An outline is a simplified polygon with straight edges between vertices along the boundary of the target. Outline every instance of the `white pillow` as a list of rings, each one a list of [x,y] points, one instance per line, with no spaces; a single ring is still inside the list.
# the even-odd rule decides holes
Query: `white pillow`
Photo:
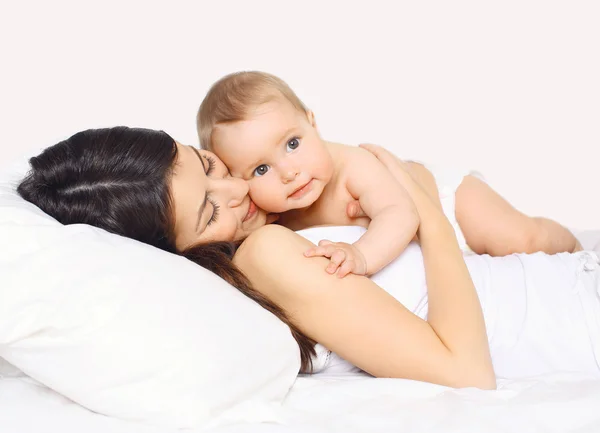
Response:
[[[179,428],[213,426],[228,422],[276,421],[278,406],[295,380],[300,364],[299,350],[287,326],[271,314],[208,271],[185,259],[87,225],[64,226],[18,196],[13,188],[25,172],[22,165],[17,175],[0,175],[0,356],[33,378],[93,411],[110,416]]]

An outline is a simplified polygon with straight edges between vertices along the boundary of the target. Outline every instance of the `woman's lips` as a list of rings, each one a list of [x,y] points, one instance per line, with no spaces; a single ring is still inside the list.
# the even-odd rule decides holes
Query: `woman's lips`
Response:
[[[251,199],[250,201],[247,213],[243,220],[243,222],[244,222],[252,218],[257,212],[257,208],[255,204]]]
[[[289,197],[290,198],[297,199],[302,197],[312,189],[313,179],[312,179],[304,185],[293,192]]]

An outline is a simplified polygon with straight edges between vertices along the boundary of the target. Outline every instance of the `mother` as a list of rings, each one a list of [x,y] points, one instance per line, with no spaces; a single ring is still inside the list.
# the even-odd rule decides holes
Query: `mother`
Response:
[[[462,258],[452,227],[435,203],[392,155],[377,147],[368,148],[388,167],[410,197],[421,219],[418,233],[420,248],[410,248],[390,268],[396,276],[382,288],[367,278],[353,275],[340,279],[323,272],[329,261],[324,258],[305,258],[302,253],[312,244],[305,238],[280,226],[266,225],[270,218],[250,201],[244,181],[230,177],[227,169],[214,154],[177,143],[164,132],[121,127],[80,132],[29,160],[32,170],[19,186],[18,193],[64,224],[85,223],[182,255],[216,273],[287,323],[300,347],[303,371],[310,371],[316,341],[373,376],[410,378],[457,387],[495,388],[495,370],[508,377],[558,370],[582,371],[600,375],[600,301],[597,293],[600,275],[597,257],[589,252],[551,256],[541,254],[496,258],[476,256]],[[331,240],[353,242],[342,233],[336,240],[332,229]],[[392,287],[400,279],[403,287]]]

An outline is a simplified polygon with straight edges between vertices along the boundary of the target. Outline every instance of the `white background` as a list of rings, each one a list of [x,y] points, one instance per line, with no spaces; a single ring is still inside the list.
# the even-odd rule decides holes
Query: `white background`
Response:
[[[195,113],[208,87],[223,74],[242,69],[261,69],[283,77],[315,113],[324,139],[352,144],[367,141],[386,145],[397,153],[436,163],[477,168],[494,187],[524,212],[551,217],[571,227],[600,229],[600,4],[595,1],[377,1],[280,1],[112,2],[2,2],[0,12],[0,84],[0,165],[20,154],[31,154],[82,129],[123,124],[163,129],[179,141],[196,145]]]

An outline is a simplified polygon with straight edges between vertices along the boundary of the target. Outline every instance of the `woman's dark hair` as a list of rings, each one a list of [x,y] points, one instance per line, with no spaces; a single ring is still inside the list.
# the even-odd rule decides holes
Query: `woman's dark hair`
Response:
[[[175,141],[165,132],[139,128],[115,127],[82,131],[59,143],[46,149],[39,155],[29,160],[31,170],[17,188],[19,195],[64,225],[82,223],[101,228],[109,232],[137,240],[169,252],[181,255],[218,275],[288,325],[300,348],[302,371],[310,371],[315,342],[304,335],[289,319],[283,309],[254,289],[248,278],[231,262],[237,246],[233,243],[223,242],[195,246],[179,252],[175,246],[173,211],[170,187],[172,171],[177,158],[177,147]]]

